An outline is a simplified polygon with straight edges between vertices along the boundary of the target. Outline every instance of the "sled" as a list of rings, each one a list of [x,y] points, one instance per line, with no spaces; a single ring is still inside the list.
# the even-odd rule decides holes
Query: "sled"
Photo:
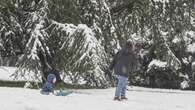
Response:
[[[66,96],[73,93],[73,91],[71,90],[61,90],[55,93],[57,94],[54,95],[59,96]]]

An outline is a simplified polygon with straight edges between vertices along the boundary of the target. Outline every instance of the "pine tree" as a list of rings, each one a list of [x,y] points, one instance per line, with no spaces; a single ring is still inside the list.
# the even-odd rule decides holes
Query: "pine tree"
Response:
[[[17,57],[17,55],[22,54],[23,46],[20,42],[22,38],[23,31],[22,27],[19,22],[19,19],[21,18],[17,17],[20,15],[17,8],[15,8],[14,4],[16,4],[16,2],[12,2],[8,0],[9,1],[5,1],[0,4],[0,53],[1,53],[0,55],[2,58],[1,62],[2,60],[3,65],[12,66],[16,63]],[[18,14],[18,16],[17,15]]]
[[[44,58],[50,53],[47,46],[45,42],[46,42],[48,36],[44,29],[47,25],[47,14],[48,8],[47,1],[45,0],[41,0],[38,2],[35,0],[31,1],[27,1],[23,0],[21,1],[20,2],[20,7],[22,7],[22,12],[24,13],[23,18],[24,19],[23,24],[24,30],[24,34],[23,38],[25,47],[24,50],[24,54],[21,56],[20,57],[17,64],[19,68],[19,69],[16,75],[23,75],[26,73],[33,74],[29,72],[31,71],[34,73],[35,73],[34,79],[40,79],[40,76],[43,76],[43,72],[39,72],[44,68],[43,66],[48,62],[44,61],[40,58],[40,54],[43,55]]]
[[[105,64],[105,60],[104,60],[106,55],[104,49],[99,42],[95,37],[93,32],[90,28],[83,24],[78,24],[80,25],[76,26],[72,24],[65,24],[59,23],[55,21],[52,21],[52,23],[48,29],[47,31],[49,36],[50,36],[50,40],[48,41],[54,40],[51,41],[58,40],[53,38],[57,38],[59,39],[58,44],[55,43],[48,42],[49,47],[51,52],[53,52],[53,56],[52,56],[56,63],[58,63],[58,67],[64,72],[62,76],[66,79],[71,79],[72,83],[77,84],[81,82],[79,81],[83,81],[82,83],[86,84],[90,86],[99,86],[97,87],[103,86],[101,87],[106,86],[108,85],[103,71]],[[54,45],[55,44],[55,49],[53,45]]]

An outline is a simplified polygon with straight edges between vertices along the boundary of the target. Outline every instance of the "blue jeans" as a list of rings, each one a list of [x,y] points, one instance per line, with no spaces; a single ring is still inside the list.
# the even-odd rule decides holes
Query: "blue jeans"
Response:
[[[128,83],[128,77],[126,77],[118,75],[117,80],[118,78],[118,82],[115,93],[115,97],[120,97],[121,96],[125,97],[126,95],[126,87]]]

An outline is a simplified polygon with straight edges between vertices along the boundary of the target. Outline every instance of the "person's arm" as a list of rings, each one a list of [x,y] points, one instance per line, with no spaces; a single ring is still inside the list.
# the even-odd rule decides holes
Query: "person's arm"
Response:
[[[114,57],[109,67],[110,70],[113,70],[114,67],[117,62],[118,57],[119,53],[118,51],[117,53]]]
[[[135,55],[134,59],[134,63],[135,69],[134,67],[135,71],[133,72],[137,72],[140,71],[140,70],[142,66],[142,60],[140,55],[138,54],[133,54]]]
[[[110,81],[112,86],[114,86],[114,82],[112,74],[112,71],[116,63],[117,56],[118,52],[113,58],[112,62],[111,63],[108,68],[107,70],[106,68],[105,74],[108,75]]]

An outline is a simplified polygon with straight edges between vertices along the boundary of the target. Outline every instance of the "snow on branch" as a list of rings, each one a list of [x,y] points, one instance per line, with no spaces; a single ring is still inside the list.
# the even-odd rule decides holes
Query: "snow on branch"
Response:
[[[160,61],[160,60],[155,59],[153,60],[152,60],[148,66],[148,68],[152,68],[154,66],[161,68],[163,68],[167,67],[167,62]]]
[[[178,70],[181,66],[181,62],[175,55],[172,51],[167,43],[167,38],[166,38],[168,33],[166,32],[161,31],[161,34],[164,41],[164,45],[166,46],[167,50],[167,56],[166,61],[167,61],[169,66],[173,69],[174,69]]]
[[[64,74],[65,78],[67,75],[73,83],[78,83],[81,79],[82,81],[80,82],[86,81],[86,83],[90,83],[90,84],[98,86],[103,85],[99,83],[102,81],[106,84],[106,81],[104,77],[104,73],[102,69],[102,66],[106,64],[104,59],[106,54],[104,49],[102,45],[101,47],[101,42],[96,39],[95,34],[91,28],[90,28],[85,24],[78,24],[77,26],[73,24],[66,24],[68,23],[63,24],[55,21],[52,21],[50,26],[49,26],[47,31],[49,36],[52,37],[52,36],[56,38],[56,39],[60,39],[60,42],[58,42],[58,48],[54,51],[58,51],[59,52],[55,54],[58,54],[60,59],[64,59],[65,60],[61,61],[62,64],[65,72]],[[95,79],[90,79],[93,78]]]

